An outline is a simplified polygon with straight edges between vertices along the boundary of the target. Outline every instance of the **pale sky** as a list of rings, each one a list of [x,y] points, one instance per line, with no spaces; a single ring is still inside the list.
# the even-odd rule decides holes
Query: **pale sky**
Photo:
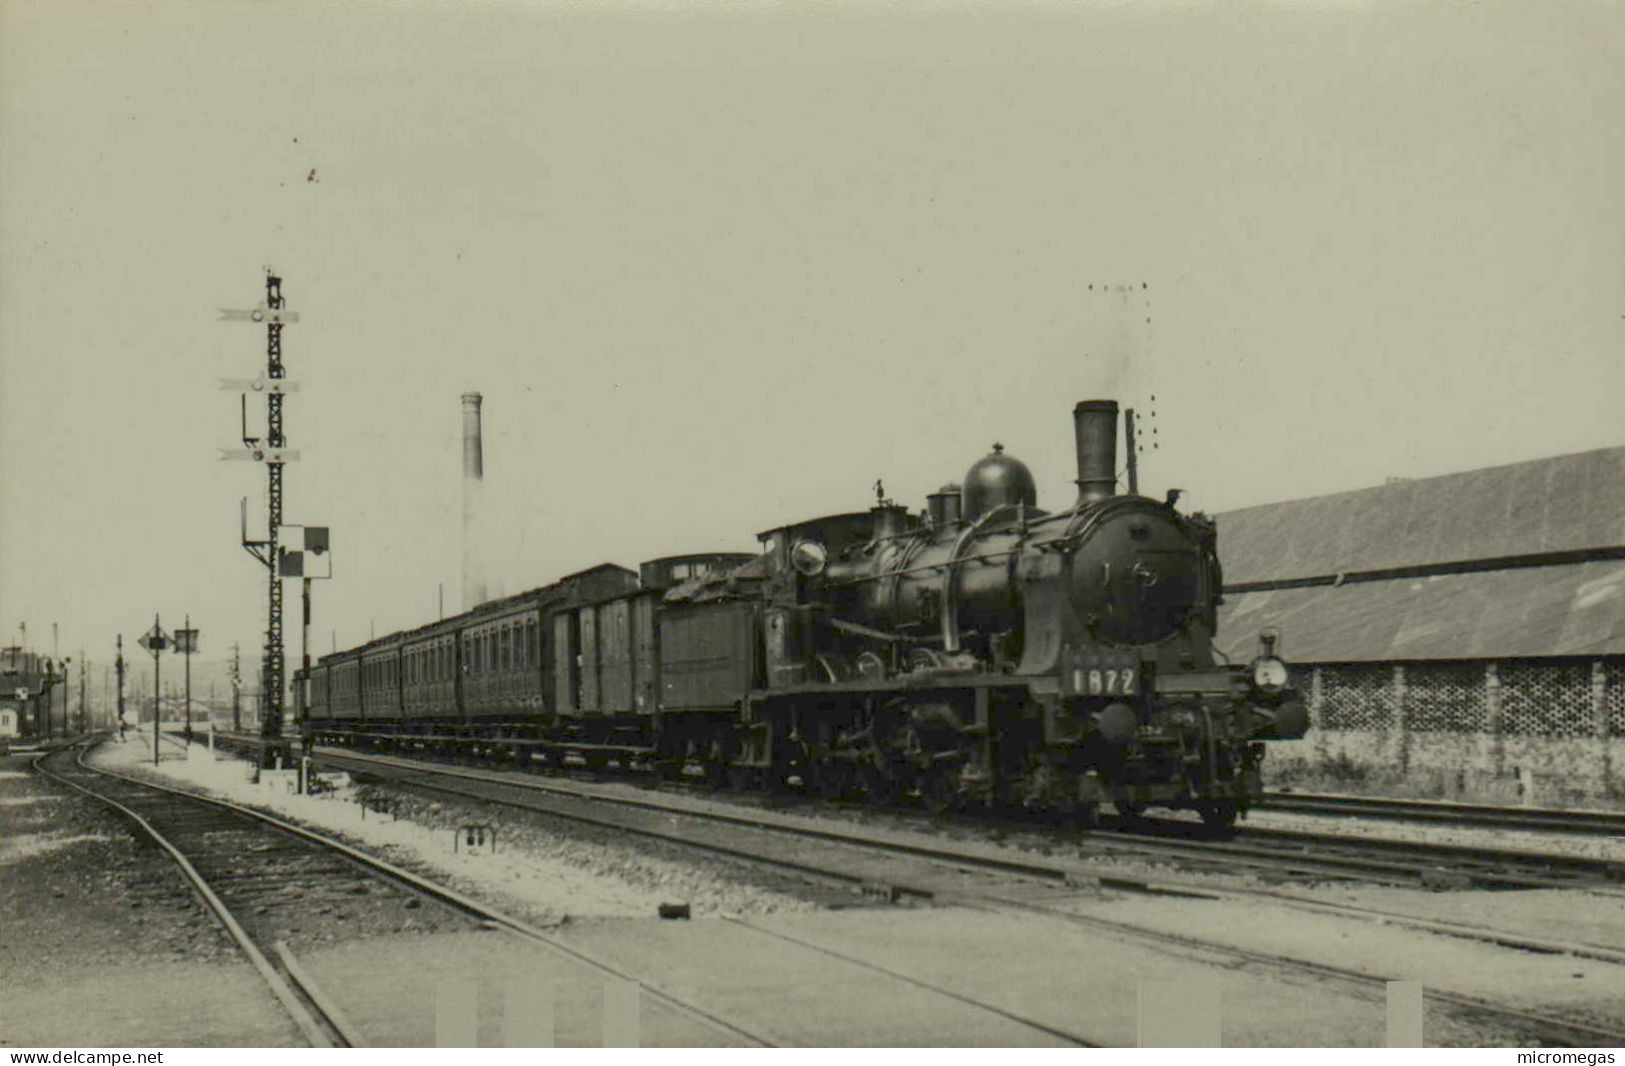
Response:
[[[1619,411],[1625,392],[1625,5],[1600,3],[659,4],[0,0],[0,642],[25,619],[37,647],[60,622],[64,650],[110,660],[113,637],[191,612],[210,658],[238,639],[252,676],[263,625],[264,571],[237,546],[239,496],[263,524],[264,470],[214,458],[238,436],[238,402],[215,379],[253,376],[264,361],[262,328],[216,322],[216,307],[251,307],[272,264],[301,323],[286,329],[288,443],[304,455],[287,473],[287,520],[333,527],[336,579],[317,588],[315,650],[434,619],[438,582],[455,610],[459,587],[459,393],[484,392],[492,568],[510,593],[596,563],[754,546],[757,531],[818,513],[866,508],[875,478],[912,507],[999,441],[1034,469],[1043,506],[1071,502],[1073,401],[1108,396],[1156,417],[1142,484],[1210,511],[1625,443]],[[298,657],[297,584],[289,584],[289,657]]]

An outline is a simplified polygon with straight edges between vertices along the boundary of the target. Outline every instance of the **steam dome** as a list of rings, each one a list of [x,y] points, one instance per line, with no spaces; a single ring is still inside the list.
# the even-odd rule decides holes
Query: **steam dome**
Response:
[[[1036,508],[1036,487],[1034,479],[1028,467],[1018,459],[1003,453],[1002,445],[995,442],[990,453],[971,466],[964,477],[962,490],[963,518],[967,521],[973,521],[995,508],[1020,502],[1031,508]]]

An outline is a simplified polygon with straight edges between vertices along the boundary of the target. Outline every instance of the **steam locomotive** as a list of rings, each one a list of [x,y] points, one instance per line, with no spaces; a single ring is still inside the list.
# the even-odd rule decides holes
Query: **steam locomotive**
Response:
[[[1222,584],[1213,522],[1176,510],[1177,490],[1161,500],[1116,492],[1118,405],[1112,400],[1076,404],[1077,499],[1055,513],[1040,509],[1031,471],[997,445],[916,514],[881,496],[868,510],[820,517],[761,532],[759,555],[716,553],[652,559],[636,573],[609,563],[436,623],[325,657],[296,682],[296,707],[307,743],[492,757],[520,763],[641,766],[670,777],[698,773],[739,788],[807,788],[830,798],[862,795],[880,804],[914,794],[938,811],[965,805],[1020,806],[1087,822],[1107,802],[1130,814],[1155,806],[1192,809],[1213,829],[1227,829],[1260,795],[1264,740],[1301,738],[1309,718],[1268,633],[1248,666],[1216,664],[1212,648]]]

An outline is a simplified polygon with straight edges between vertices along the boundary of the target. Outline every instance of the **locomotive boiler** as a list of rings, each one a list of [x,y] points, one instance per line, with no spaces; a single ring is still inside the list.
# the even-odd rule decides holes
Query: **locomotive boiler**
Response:
[[[787,762],[829,795],[859,789],[881,798],[916,789],[934,804],[1011,803],[1088,818],[1102,801],[1132,813],[1154,804],[1195,809],[1212,825],[1229,825],[1259,794],[1264,739],[1301,737],[1308,717],[1271,645],[1246,669],[1216,664],[1211,650],[1222,586],[1212,521],[1176,510],[1177,490],[1161,500],[1116,492],[1117,403],[1088,400],[1073,410],[1078,470],[1076,500],[1054,513],[1041,509],[1030,470],[996,445],[955,484],[943,486],[918,516],[882,498],[869,512],[825,517],[764,533],[765,690],[750,700],[746,758],[762,768]]]

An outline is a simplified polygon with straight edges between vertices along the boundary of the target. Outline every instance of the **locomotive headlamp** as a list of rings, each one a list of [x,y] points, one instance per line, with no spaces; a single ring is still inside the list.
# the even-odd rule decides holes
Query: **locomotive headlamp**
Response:
[[[1262,656],[1252,663],[1252,677],[1254,687],[1267,694],[1275,694],[1284,689],[1289,681],[1289,673],[1287,665],[1280,659],[1274,656]]]
[[[808,577],[815,576],[823,572],[827,564],[827,549],[817,541],[803,540],[795,543],[791,549],[791,564],[796,571]]]

